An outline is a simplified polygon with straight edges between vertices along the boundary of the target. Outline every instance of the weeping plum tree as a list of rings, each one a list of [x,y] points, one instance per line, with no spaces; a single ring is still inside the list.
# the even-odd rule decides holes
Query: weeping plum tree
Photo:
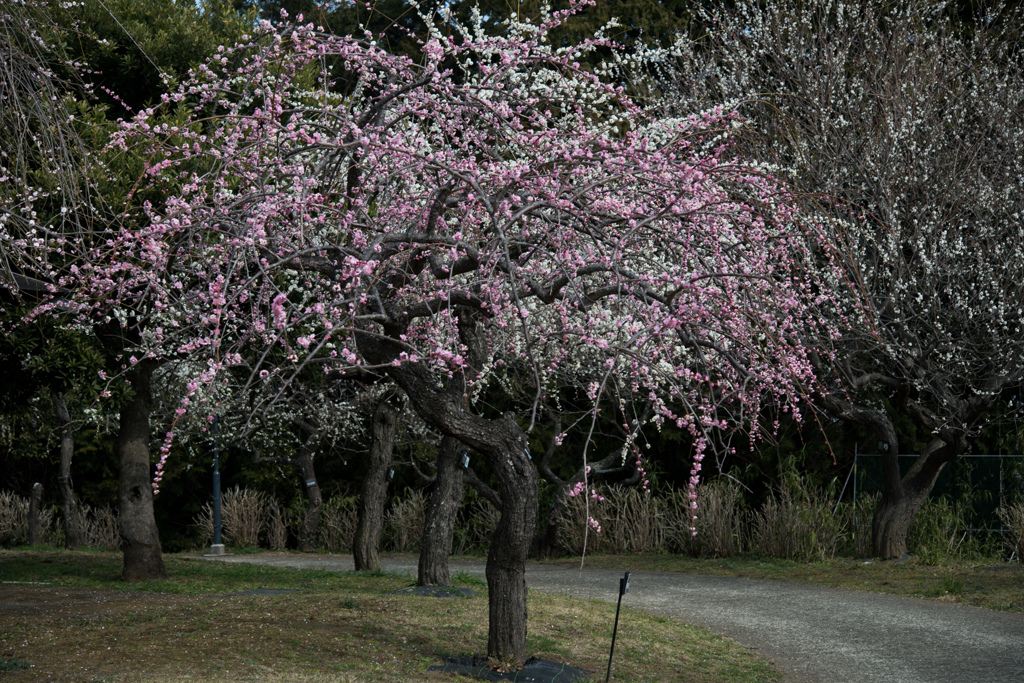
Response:
[[[764,160],[791,167],[799,189],[820,199],[816,208],[831,221],[851,287],[835,287],[842,304],[832,315],[842,333],[830,347],[833,354],[814,358],[820,374],[834,389],[819,398],[828,415],[871,430],[883,448],[883,495],[873,517],[873,551],[878,557],[891,558],[905,555],[907,529],[946,464],[964,452],[973,436],[993,419],[997,399],[1024,384],[1024,250],[1024,75],[1019,48],[1020,11],[995,2],[972,5],[975,15],[962,22],[955,3],[914,1],[849,3],[844,0],[788,0],[769,3],[739,2],[734,9],[705,17],[712,36],[703,43],[680,43],[672,53],[649,54],[639,60],[673,104],[748,98],[741,111],[759,124],[751,149]],[[927,435],[910,469],[901,475],[897,457],[914,449],[914,430]]]
[[[556,50],[546,39],[565,14],[554,14],[537,24],[511,24],[500,38],[450,20],[430,25],[421,64],[380,50],[372,41],[324,35],[311,26],[261,25],[257,34],[200,67],[164,104],[184,112],[180,125],[157,126],[151,109],[127,123],[116,144],[137,147],[150,155],[146,182],[175,189],[161,206],[149,206],[143,229],[128,230],[96,251],[64,285],[86,302],[127,301],[146,318],[147,342],[153,350],[208,359],[196,382],[209,382],[233,367],[248,367],[250,386],[320,366],[331,372],[381,371],[404,391],[411,407],[428,426],[487,457],[501,500],[501,515],[487,558],[490,610],[488,654],[504,662],[526,658],[526,557],[536,530],[538,477],[517,415],[488,416],[477,402],[480,390],[511,361],[529,369],[534,409],[524,412],[526,430],[557,369],[592,375],[585,389],[595,406],[612,376],[631,392],[648,394],[658,420],[672,420],[694,434],[694,484],[710,433],[744,424],[766,395],[795,404],[813,378],[807,350],[791,340],[829,335],[814,320],[819,299],[807,265],[818,234],[794,229],[794,206],[781,186],[759,169],[736,158],[729,139],[743,121],[722,109],[673,118],[658,116],[576,64],[599,40]],[[463,336],[466,319],[480,322],[473,362]],[[255,347],[268,349],[256,364],[245,364]]]

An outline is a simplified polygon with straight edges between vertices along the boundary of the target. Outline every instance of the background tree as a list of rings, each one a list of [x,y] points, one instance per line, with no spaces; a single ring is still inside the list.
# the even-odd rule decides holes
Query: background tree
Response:
[[[671,107],[686,107],[695,102],[746,100],[741,109],[763,134],[750,138],[748,148],[768,162],[793,169],[793,181],[830,221],[853,288],[842,291],[844,306],[833,315],[843,334],[830,345],[833,355],[815,355],[816,368],[836,388],[819,398],[828,415],[872,430],[883,453],[883,493],[873,519],[873,550],[881,558],[905,555],[907,528],[946,463],[957,457],[986,424],[999,416],[992,411],[1000,395],[1024,383],[1024,337],[1021,333],[1024,269],[1024,90],[1018,45],[1019,10],[999,3],[978,3],[971,21],[963,22],[957,4],[905,0],[897,3],[793,0],[766,4],[747,2],[705,15],[708,40],[644,58],[632,70],[654,75]],[[909,470],[899,468],[899,453],[919,453]],[[900,422],[914,424],[916,432],[898,429]]]

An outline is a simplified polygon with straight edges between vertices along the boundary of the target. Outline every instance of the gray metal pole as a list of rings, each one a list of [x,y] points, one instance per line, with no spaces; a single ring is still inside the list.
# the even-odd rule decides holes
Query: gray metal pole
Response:
[[[213,447],[214,453],[213,476],[213,543],[211,547],[210,555],[222,555],[226,554],[224,545],[222,541],[221,496],[221,480],[219,468],[219,418],[215,414],[212,426],[214,442]]]

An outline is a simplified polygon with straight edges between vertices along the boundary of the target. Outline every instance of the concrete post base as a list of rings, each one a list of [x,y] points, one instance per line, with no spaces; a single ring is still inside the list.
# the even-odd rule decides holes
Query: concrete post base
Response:
[[[225,545],[223,544],[212,544],[209,552],[204,554],[204,557],[213,557],[229,555],[230,553],[226,552]]]

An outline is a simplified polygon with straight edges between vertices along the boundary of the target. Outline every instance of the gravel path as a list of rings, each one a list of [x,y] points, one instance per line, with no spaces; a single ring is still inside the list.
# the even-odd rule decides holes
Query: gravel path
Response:
[[[869,681],[899,683],[1024,683],[1024,614],[1000,612],[911,598],[762,580],[640,571],[632,574],[630,591],[622,604],[674,618],[721,633],[770,659],[789,683],[858,683]],[[608,569],[577,569],[531,564],[527,566],[527,585],[534,590],[615,602],[622,572]],[[223,561],[341,570],[353,570],[351,556],[259,554],[224,557]],[[384,556],[385,570],[416,575],[416,558],[408,556]],[[453,562],[450,569],[484,577],[484,563]]]

